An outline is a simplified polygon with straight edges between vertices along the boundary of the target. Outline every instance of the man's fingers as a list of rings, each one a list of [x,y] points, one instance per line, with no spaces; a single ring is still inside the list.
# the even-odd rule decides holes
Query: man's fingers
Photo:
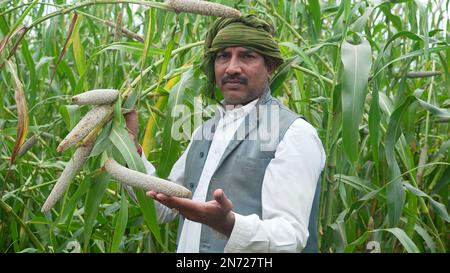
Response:
[[[124,115],[124,117],[126,121],[126,122],[131,123],[137,121],[138,117],[137,111],[134,109],[132,110],[128,113]]]
[[[156,195],[157,193],[153,191],[150,191],[146,192],[146,194],[147,196],[152,198],[155,199],[156,199]]]
[[[146,195],[151,198],[157,201],[166,206],[169,206],[171,202],[170,201],[166,195],[152,191],[148,191],[147,193],[146,191]]]
[[[137,135],[138,127],[138,114],[136,110],[134,109],[128,113],[124,115],[125,121],[126,121],[126,125],[130,132],[135,136]]]
[[[172,209],[177,208],[179,208],[185,205],[183,202],[183,198],[180,198],[166,195],[161,193],[157,193],[155,199],[164,205]]]
[[[232,207],[232,203],[230,199],[228,199],[225,193],[222,189],[216,189],[213,194],[214,198],[221,206],[227,210],[231,210],[233,206]]]
[[[162,201],[163,202],[167,203],[171,202],[171,201],[170,197],[166,195],[161,193],[157,193],[156,196],[157,199]]]

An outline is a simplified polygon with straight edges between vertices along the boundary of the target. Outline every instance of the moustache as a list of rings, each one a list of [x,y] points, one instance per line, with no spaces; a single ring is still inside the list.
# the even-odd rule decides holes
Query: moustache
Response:
[[[221,81],[222,85],[226,83],[234,83],[247,84],[248,80],[246,77],[239,75],[232,76],[228,75],[225,75],[222,79]]]

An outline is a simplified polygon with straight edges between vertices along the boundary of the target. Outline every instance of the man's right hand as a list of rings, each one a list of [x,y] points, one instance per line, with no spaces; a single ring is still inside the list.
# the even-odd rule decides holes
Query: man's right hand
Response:
[[[145,194],[169,208],[178,210],[186,219],[207,225],[228,237],[231,235],[235,221],[235,216],[232,210],[233,206],[232,201],[227,197],[222,189],[216,189],[213,194],[214,199],[206,202],[201,202],[192,200],[185,198],[181,198],[173,196],[170,196],[152,191],[149,191]]]

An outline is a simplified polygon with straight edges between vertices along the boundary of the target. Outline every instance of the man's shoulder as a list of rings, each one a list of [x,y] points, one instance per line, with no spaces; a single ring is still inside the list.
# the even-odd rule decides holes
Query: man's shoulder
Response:
[[[298,118],[303,116],[296,113],[289,108],[285,105],[278,99],[274,97],[272,97],[269,103],[271,105],[275,105],[279,107],[280,111],[281,111],[286,115]]]
[[[308,123],[304,117],[303,116],[296,113],[292,110],[286,106],[276,98],[272,97],[269,103],[272,107],[274,104],[277,108],[279,112],[279,116],[281,124],[282,123],[286,123],[287,128],[288,127],[298,119],[302,119],[304,122]]]

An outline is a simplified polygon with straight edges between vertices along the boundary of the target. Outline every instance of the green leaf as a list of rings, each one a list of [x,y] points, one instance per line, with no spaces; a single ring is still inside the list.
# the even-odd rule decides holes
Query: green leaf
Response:
[[[325,47],[329,47],[338,48],[338,45],[335,43],[331,43],[325,42],[323,43],[318,43],[316,44],[312,47],[305,51],[305,54],[309,56],[310,56],[314,54],[318,53],[318,51]]]
[[[348,23],[351,1],[349,0],[344,0],[340,2],[339,8],[335,17],[334,18],[332,25],[332,29],[336,30],[339,33],[344,32],[343,28],[345,28]]]
[[[303,62],[313,71],[315,75],[319,80],[320,83],[323,89],[324,88],[325,90],[324,84],[320,76],[322,74],[317,67],[313,61],[303,49],[296,45],[290,42],[284,42],[279,44],[282,46],[285,46],[289,48],[295,52],[298,56],[297,58],[302,62]]]
[[[368,20],[374,9],[374,7],[369,7],[364,11],[363,15],[358,18],[351,26],[351,30],[358,33],[363,32],[364,28],[366,25]]]
[[[115,50],[120,51],[126,53],[130,53],[137,56],[141,56],[143,54],[144,50],[144,46],[142,43],[138,42],[116,42],[103,46],[91,55],[91,58],[100,54],[105,53],[108,51]],[[163,55],[164,54],[164,50],[157,48],[150,47],[147,51],[148,52],[148,56]]]
[[[129,168],[145,173],[145,167],[143,163],[136,150],[136,148],[127,131],[122,127],[118,126],[114,124],[110,134],[109,138],[113,144],[120,152],[123,157],[127,163]]]
[[[391,60],[384,65],[384,66],[377,70],[375,74],[372,76],[371,80],[372,80],[378,76],[383,70],[389,67],[393,64],[402,60],[407,59],[413,57],[421,56],[424,54],[424,50],[420,49],[420,50],[413,51],[405,54],[402,54],[401,56]],[[430,48],[429,49],[429,53],[433,53],[437,52],[442,51],[448,48],[448,46],[447,45],[443,45],[441,46],[437,46]]]
[[[119,213],[116,217],[116,221],[115,226],[113,238],[110,250],[113,253],[118,252],[120,244],[124,235],[128,220],[128,201],[124,192],[123,188],[122,187],[121,198],[121,205]]]
[[[378,149],[380,141],[380,111],[379,98],[378,83],[375,81],[374,86],[372,93],[372,99],[369,111],[368,123],[369,127],[369,138],[370,144],[372,148],[372,158],[375,163],[376,173],[374,178],[377,182],[379,179],[379,171],[380,167],[379,156],[379,149]]]
[[[450,120],[450,110],[437,107],[422,100],[417,98],[417,100],[422,107],[423,107],[430,112],[433,116],[441,118],[445,120]]]
[[[277,69],[277,73],[273,76],[270,82],[270,89],[271,91],[274,96],[282,94],[281,93],[281,92],[283,84],[287,78],[291,69],[291,65],[295,62],[297,58],[296,57],[292,57],[286,60],[285,60],[283,64]]]
[[[87,69],[86,68],[85,52],[82,43],[80,36],[79,30],[83,17],[82,15],[79,15],[76,24],[74,28],[72,42],[73,54],[78,73],[79,76],[80,74],[80,80],[82,80],[82,86],[83,90],[87,90],[87,85],[85,81],[85,77],[84,76]],[[77,92],[74,93],[77,94]]]
[[[387,206],[388,212],[389,226],[398,226],[402,212],[403,205],[404,201],[404,189],[402,186],[400,179],[396,179],[387,185],[387,192],[386,196],[387,200]],[[396,174],[400,175],[400,171],[397,165],[392,168],[396,170],[390,173],[393,177]]]
[[[162,149],[161,153],[160,166],[158,166],[157,171],[158,176],[165,178],[169,175],[173,165],[179,157],[180,149],[180,140],[174,138],[172,133],[181,128],[175,128],[174,124],[179,119],[185,119],[185,116],[179,117],[175,113],[176,107],[183,107],[186,94],[186,90],[197,90],[197,88],[200,84],[197,78],[194,77],[192,68],[186,72],[182,74],[180,81],[171,89],[168,102],[165,113],[166,117],[164,121],[164,129],[162,137]],[[193,130],[190,132],[182,132],[189,137],[190,137]]]
[[[55,222],[66,222],[68,219],[68,215],[72,213],[76,208],[78,201],[80,201],[84,194],[86,194],[89,188],[90,183],[91,183],[90,179],[85,179],[79,183],[75,192],[70,198],[67,204],[64,208],[64,209],[61,213],[58,220]]]
[[[420,252],[416,245],[414,243],[402,229],[398,228],[391,228],[387,229],[373,230],[376,231],[386,231],[392,233],[400,242],[408,253],[418,253]]]
[[[90,181],[89,186],[90,186],[87,194],[84,209],[84,251],[87,251],[95,222],[99,210],[99,206],[101,202],[104,193],[107,187],[109,181],[109,177],[106,173],[102,173],[89,179]]]
[[[68,81],[69,79],[70,86],[72,91],[75,91],[76,87],[76,82],[75,77],[72,70],[69,66],[65,60],[61,60],[61,62],[58,67],[58,70],[62,71],[59,73],[63,74],[63,77],[67,77]],[[71,90],[68,87],[67,91]],[[70,92],[66,92],[67,95]]]
[[[448,166],[445,171],[439,180],[433,188],[433,189],[432,193],[435,194],[439,193],[442,189],[445,189],[450,182],[450,179],[447,178],[450,177],[450,169]]]
[[[427,198],[430,202],[435,211],[444,221],[449,222],[450,222],[450,217],[447,211],[447,209],[445,205],[436,201],[428,195],[419,189],[406,182],[403,182],[403,184],[407,190],[408,190],[415,195],[420,197]]]
[[[403,29],[402,25],[402,21],[400,17],[392,14],[391,11],[391,6],[388,4],[384,5],[382,5],[380,6],[380,10],[382,10],[386,17],[387,18],[386,21],[390,21],[393,25],[398,31],[402,31]]]
[[[12,28],[11,29],[11,33],[15,31],[23,22],[25,18],[31,11],[36,4],[37,4],[38,0],[34,0],[26,9],[26,10],[20,13],[20,17],[18,19],[14,20],[15,22]]]
[[[419,11],[420,21],[419,21],[421,33],[425,36],[424,45],[425,56],[428,60],[429,58],[429,38],[428,33],[429,35],[428,26],[428,9],[421,1],[417,0],[415,2],[417,6]]]
[[[147,26],[144,44],[143,47],[143,51],[141,63],[141,72],[142,72],[145,62],[146,58],[152,43],[155,30],[155,13],[154,9],[149,9],[147,12]]]
[[[21,45],[24,58],[27,65],[27,68],[29,72],[29,80],[28,85],[30,89],[27,93],[29,100],[30,105],[34,105],[35,103],[35,99],[39,96],[37,95],[38,89],[38,85],[36,75],[36,68],[35,70],[36,65],[29,49],[28,43],[26,40],[22,40]]]
[[[346,246],[344,252],[347,253],[353,253],[355,248],[360,245],[366,242],[366,241],[369,237],[369,232],[366,232],[357,239],[351,243]]]
[[[342,135],[344,150],[346,154],[352,162],[357,161],[358,153],[359,131],[359,125],[361,121],[364,108],[364,104],[367,91],[367,81],[371,67],[372,55],[370,45],[367,41],[363,41],[360,45],[353,45],[345,41],[344,41],[341,48],[341,58],[343,65],[343,77],[342,100],[343,122]]]
[[[417,233],[423,238],[426,244],[432,253],[435,253],[436,251],[436,244],[433,239],[425,229],[420,226],[416,224],[414,228]]]
[[[409,96],[392,114],[389,119],[389,122],[385,138],[385,152],[388,165],[389,177],[392,181],[387,187],[387,199],[389,222],[391,226],[397,226],[399,222],[402,211],[404,191],[401,182],[401,173],[397,162],[395,158],[395,145],[401,134],[401,124],[402,118],[409,106],[416,98]]]
[[[157,90],[158,90],[163,78],[166,73],[167,68],[172,56],[172,52],[175,45],[175,38],[176,26],[175,26],[172,32],[172,36],[167,46],[164,56],[163,65],[162,63],[161,69],[159,75],[158,83],[156,89]]]
[[[143,213],[145,221],[158,243],[162,246],[164,245],[162,240],[161,233],[159,226],[159,223],[157,222],[156,209],[153,200],[146,196],[145,192],[142,190],[135,190],[135,193],[140,206],[141,212]]]
[[[112,145],[110,138],[109,140],[109,136],[111,132],[112,126],[112,122],[108,122],[110,123],[106,124],[99,136],[98,136],[95,144],[90,154],[90,157],[94,157],[99,155],[110,147],[111,143]]]
[[[62,105],[59,107],[59,111],[66,125],[67,130],[69,131],[73,129],[75,125],[79,122],[81,116],[79,106],[75,105]]]
[[[124,123],[118,123],[116,119],[111,132],[109,138],[115,147],[118,149],[125,160],[129,168],[146,174],[146,170],[142,160],[138,154],[129,133],[120,125]],[[156,212],[153,201],[152,199],[148,198],[142,190],[136,190],[135,192],[140,205],[140,209],[144,215],[144,218],[149,228],[152,232],[159,243],[162,244],[162,242],[158,222],[157,224]]]
[[[5,35],[6,37],[7,33],[11,30],[10,29],[6,20],[6,16],[1,16],[0,19],[0,29],[4,37]]]
[[[308,8],[312,18],[313,26],[313,36],[315,41],[320,35],[321,28],[322,24],[321,17],[321,9],[320,4],[318,0],[308,0]]]
[[[366,193],[375,189],[369,182],[365,180],[358,177],[353,176],[349,176],[341,174],[335,174],[334,177],[337,180],[347,184],[359,191]]]

